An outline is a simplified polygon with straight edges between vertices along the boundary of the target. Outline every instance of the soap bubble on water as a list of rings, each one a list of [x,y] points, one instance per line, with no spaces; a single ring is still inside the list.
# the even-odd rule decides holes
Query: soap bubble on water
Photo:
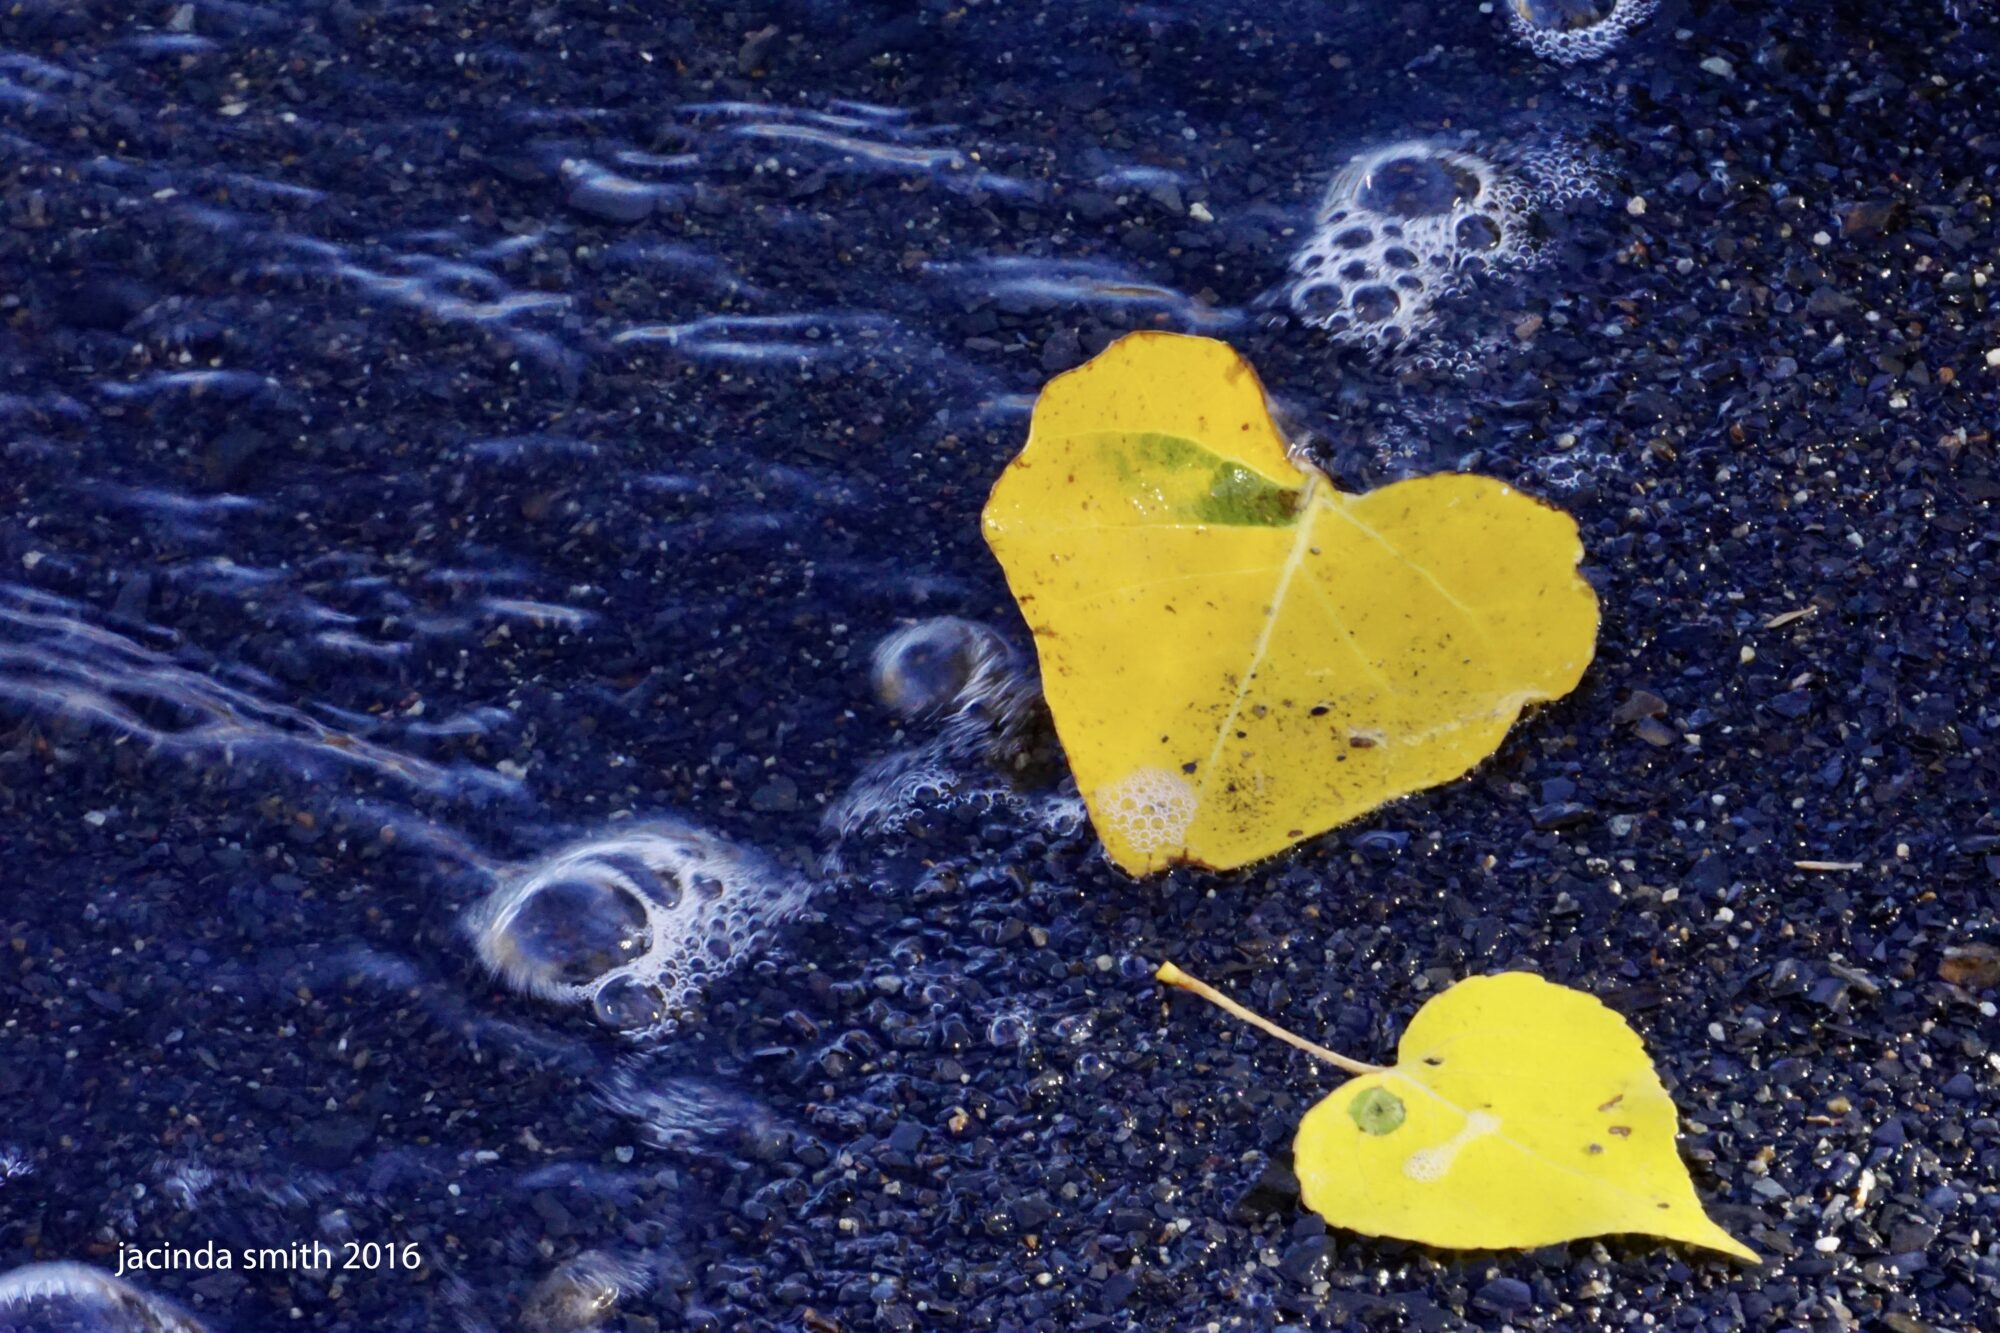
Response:
[[[100,1269],[75,1262],[32,1263],[0,1276],[0,1331],[7,1333],[205,1333],[203,1326],[167,1303]]]
[[[1506,0],[1507,21],[1512,32],[1537,55],[1556,64],[1569,65],[1602,58],[1624,42],[1627,36],[1657,7],[1657,0]]]
[[[785,876],[742,849],[709,834],[675,824],[652,823],[593,838],[497,875],[492,892],[470,911],[468,922],[479,957],[496,976],[520,992],[562,1004],[588,1004],[602,1023],[637,1039],[671,1032],[707,985],[768,945],[772,929],[798,912],[810,894],[809,884]]]
[[[871,656],[871,683],[880,702],[902,717],[913,718],[946,712],[993,691],[999,676],[1011,668],[1013,655],[1003,639],[986,625],[956,617],[934,617],[892,632],[879,643]]]

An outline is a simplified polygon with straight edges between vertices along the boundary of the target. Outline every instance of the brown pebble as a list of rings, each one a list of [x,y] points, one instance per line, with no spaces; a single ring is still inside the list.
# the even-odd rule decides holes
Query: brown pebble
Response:
[[[1985,990],[2000,986],[2000,949],[1986,943],[1947,947],[1938,968],[1940,978],[1952,984],[1975,990]]]

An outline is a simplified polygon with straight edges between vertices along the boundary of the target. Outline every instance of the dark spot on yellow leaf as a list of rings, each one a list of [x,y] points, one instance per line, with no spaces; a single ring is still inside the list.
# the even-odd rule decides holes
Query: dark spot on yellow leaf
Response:
[[[1603,1151],[1602,1144],[1592,1143],[1587,1146],[1587,1153],[1591,1155],[1600,1155]]]
[[[1632,1131],[1629,1126],[1617,1125],[1609,1126],[1608,1132],[1619,1137],[1630,1137]]]
[[[1608,1101],[1600,1105],[1597,1109],[1601,1112],[1607,1112],[1618,1106],[1623,1101],[1623,1094],[1621,1093],[1614,1096]]]

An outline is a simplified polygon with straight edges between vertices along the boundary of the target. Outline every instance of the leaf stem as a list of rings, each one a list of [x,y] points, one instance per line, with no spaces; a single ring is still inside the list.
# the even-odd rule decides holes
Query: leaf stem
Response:
[[[1257,1014],[1183,971],[1169,960],[1161,964],[1155,973],[1156,979],[1163,984],[1191,992],[1239,1019],[1323,1062],[1357,1075],[1383,1073],[1388,1068],[1354,1060],[1296,1035]]]

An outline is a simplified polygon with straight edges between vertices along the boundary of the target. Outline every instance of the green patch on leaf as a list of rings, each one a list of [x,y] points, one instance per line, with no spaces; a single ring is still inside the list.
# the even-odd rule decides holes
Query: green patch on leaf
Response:
[[[1384,1088],[1374,1087],[1364,1091],[1354,1098],[1349,1107],[1349,1114],[1363,1132],[1376,1136],[1387,1135],[1404,1123],[1406,1113],[1404,1104],[1401,1099]]]

